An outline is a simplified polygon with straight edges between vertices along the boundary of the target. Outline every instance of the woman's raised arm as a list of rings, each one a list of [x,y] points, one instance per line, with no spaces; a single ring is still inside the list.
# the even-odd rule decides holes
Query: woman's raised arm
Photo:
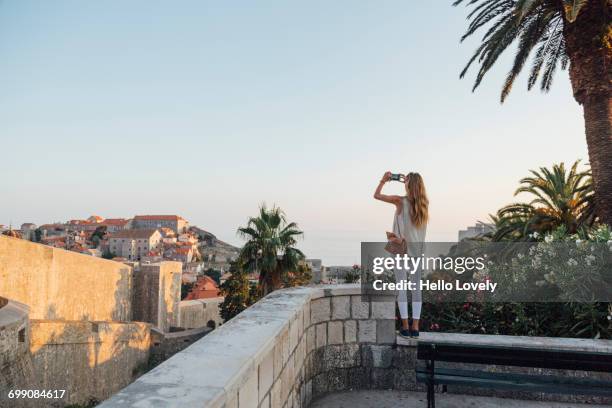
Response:
[[[391,172],[387,171],[383,176],[380,181],[374,193],[374,198],[378,200],[393,204],[398,208],[401,204],[401,197],[396,195],[386,195],[382,194],[382,189],[385,183],[390,180],[391,176]]]

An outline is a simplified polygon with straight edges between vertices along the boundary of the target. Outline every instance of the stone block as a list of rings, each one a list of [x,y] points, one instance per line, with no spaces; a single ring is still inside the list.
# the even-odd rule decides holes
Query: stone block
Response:
[[[274,371],[274,349],[266,355],[260,363],[258,369],[258,377],[259,383],[258,387],[259,391],[259,395],[260,401],[264,395],[268,393],[273,383]]]
[[[281,398],[283,401],[287,401],[290,392],[293,386],[294,382],[294,363],[293,358],[290,358],[287,363],[281,375],[283,386],[281,392]]]
[[[362,296],[351,296],[351,315],[353,319],[369,319],[369,314],[370,302],[362,302]]]
[[[280,336],[279,343],[281,346],[282,365],[284,365],[288,359],[290,354],[290,349],[289,351],[290,346],[289,337],[289,327],[286,327],[282,332]]]
[[[312,400],[312,395],[313,397],[312,390],[312,382],[310,379],[309,381],[305,383],[303,389],[305,389],[305,401],[302,405],[303,407],[307,407],[310,403]]]
[[[321,322],[325,322],[330,320],[331,312],[330,298],[326,297],[315,300],[311,303],[311,324],[316,324]]]
[[[410,370],[414,371],[416,366],[416,347],[397,347],[393,349],[394,355],[392,361],[392,366],[397,368],[404,369],[406,368]]]
[[[264,398],[261,403],[260,402],[259,408],[270,408],[270,395],[268,394],[266,394]]]
[[[316,345],[315,338],[316,326],[311,326],[307,329],[305,339],[306,337],[306,352],[307,356],[309,354],[315,349]]]
[[[390,368],[393,362],[394,352],[392,345],[383,345],[374,344],[370,345],[362,345],[362,357],[363,365],[368,367],[383,368]]]
[[[259,402],[258,391],[258,382],[256,373],[252,373],[247,379],[247,380],[240,388],[238,393],[239,407],[244,408],[257,408]]]
[[[377,340],[377,336],[376,321],[372,320],[359,320],[358,323],[358,341],[361,343],[368,342],[375,343]]]
[[[343,344],[343,321],[330,321],[328,324],[328,344]]]
[[[307,302],[304,307],[303,310],[303,318],[304,332],[310,327],[311,323],[311,311],[310,302]]]
[[[379,344],[394,344],[397,338],[395,328],[395,320],[377,320],[376,327],[376,342]]]
[[[279,342],[274,346],[273,365],[273,377],[275,380],[278,379],[284,365],[284,363],[282,355],[282,346]]]
[[[395,371],[383,368],[375,368],[371,368],[371,384],[372,388],[379,389],[393,389],[394,383],[394,372]]]
[[[328,380],[327,376],[324,372],[323,374],[319,374],[315,376],[312,380],[312,391],[313,395],[320,395],[324,394],[328,392]]]
[[[344,341],[345,343],[349,343],[356,342],[357,340],[357,321],[353,320],[349,320],[344,322]]]
[[[282,408],[284,401],[282,401],[281,396],[281,392],[283,384],[282,383],[282,379],[279,375],[279,377],[275,382],[270,393],[270,398],[271,408]]]
[[[321,365],[320,371],[330,371],[337,368],[347,368],[359,366],[361,363],[361,350],[359,344],[353,344],[349,345],[330,345],[323,349]]]
[[[371,303],[372,307],[372,319],[395,319],[395,302],[381,301],[374,301]]]
[[[305,351],[306,345],[306,339],[304,336],[300,342],[299,342],[295,352],[294,355],[295,364],[294,362],[295,367],[298,372],[302,370],[305,361],[306,355]]]
[[[350,296],[336,296],[331,298],[331,316],[332,320],[345,319],[349,319],[351,316],[351,300]]]
[[[316,343],[315,347],[317,348],[325,346],[327,343],[327,323],[320,323],[315,326],[316,328]]]
[[[298,342],[299,338],[299,327],[303,324],[297,320],[299,319],[295,319],[291,322],[289,332],[289,354],[293,353]]]

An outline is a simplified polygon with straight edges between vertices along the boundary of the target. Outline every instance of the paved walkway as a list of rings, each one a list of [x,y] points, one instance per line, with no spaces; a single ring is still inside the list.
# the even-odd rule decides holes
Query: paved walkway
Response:
[[[366,391],[356,391],[342,392],[330,394],[312,402],[308,408],[414,408],[426,408],[426,393],[393,391],[364,390]],[[446,394],[436,394],[436,408],[593,408],[612,407],[608,405],[593,405],[566,403],[531,401],[472,396],[444,393]]]

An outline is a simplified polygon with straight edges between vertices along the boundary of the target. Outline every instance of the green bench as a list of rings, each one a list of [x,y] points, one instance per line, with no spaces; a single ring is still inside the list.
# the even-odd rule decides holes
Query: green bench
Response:
[[[458,385],[472,387],[552,393],[600,396],[612,396],[612,381],[578,378],[564,376],[489,372],[477,369],[438,367],[435,362],[465,363],[567,370],[579,370],[612,373],[612,354],[592,352],[572,351],[485,345],[459,345],[426,341],[419,341],[417,348],[417,358],[416,375],[417,381],[427,385],[427,408],[435,408],[434,385]]]

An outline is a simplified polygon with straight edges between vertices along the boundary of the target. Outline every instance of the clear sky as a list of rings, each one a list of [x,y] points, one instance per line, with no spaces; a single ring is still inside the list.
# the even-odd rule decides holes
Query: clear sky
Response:
[[[530,168],[587,158],[581,108],[573,100],[566,71],[558,73],[551,93],[527,92],[525,77],[520,78],[505,105],[499,105],[499,92],[512,55],[502,60],[478,91],[471,94],[472,77],[459,81],[458,74],[477,43],[458,43],[466,24],[466,9],[450,7],[450,1],[250,1],[29,1],[5,0],[0,5],[0,224],[42,223],[97,215],[128,218],[135,214],[176,213],[232,243],[241,243],[235,232],[262,202],[279,205],[306,233],[300,246],[309,257],[323,258],[325,265],[358,263],[360,241],[382,241],[391,225],[393,207],[371,199],[374,188],[384,171],[421,171],[429,190],[431,219],[428,238],[433,241],[455,240],[459,231],[513,200],[512,192]],[[389,192],[401,192],[399,185],[389,187]]]

